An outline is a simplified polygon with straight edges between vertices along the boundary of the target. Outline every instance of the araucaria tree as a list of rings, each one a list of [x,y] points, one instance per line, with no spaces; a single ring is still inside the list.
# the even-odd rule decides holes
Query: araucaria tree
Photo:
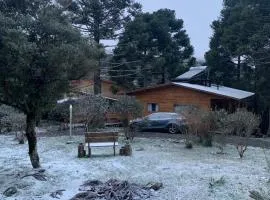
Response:
[[[138,82],[139,86],[146,86],[154,82],[163,83],[177,76],[182,71],[186,68],[194,64],[195,60],[192,56],[193,52],[193,47],[191,46],[189,38],[186,32],[183,28],[183,19],[177,19],[175,15],[175,11],[167,9],[162,9],[152,13],[144,13],[136,16],[134,20],[129,23],[125,26],[125,30],[119,39],[119,42],[114,52],[114,61],[122,63],[119,67],[114,67],[110,72],[112,79],[122,84],[129,84],[132,88],[134,81]],[[137,61],[135,62],[129,62],[131,61]]]
[[[70,12],[71,17],[73,24],[79,28],[84,34],[89,36],[92,39],[98,44],[100,44],[100,41],[106,39],[117,39],[119,31],[123,28],[124,24],[131,20],[132,16],[136,15],[141,10],[141,5],[137,3],[132,0],[74,0],[68,8]],[[100,75],[101,71],[99,62],[99,66],[95,72],[94,81],[94,94],[101,94],[101,82]],[[101,60],[103,55],[101,53],[98,58]]]
[[[63,13],[60,7],[55,6],[48,0],[23,0],[19,1],[15,0],[4,0],[0,2],[0,68],[0,103],[14,107],[22,111],[26,116],[26,134],[28,142],[30,160],[34,168],[40,167],[39,157],[37,150],[37,141],[35,129],[36,122],[41,113],[55,103],[56,101],[68,88],[69,79],[74,79],[82,76],[94,66],[94,60],[93,47],[82,38],[80,32],[73,28]]]

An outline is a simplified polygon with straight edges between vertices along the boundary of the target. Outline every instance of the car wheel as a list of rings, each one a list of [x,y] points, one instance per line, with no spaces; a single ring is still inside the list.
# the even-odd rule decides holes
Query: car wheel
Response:
[[[177,125],[175,124],[169,124],[168,128],[168,132],[171,134],[179,133],[178,132],[179,130]]]

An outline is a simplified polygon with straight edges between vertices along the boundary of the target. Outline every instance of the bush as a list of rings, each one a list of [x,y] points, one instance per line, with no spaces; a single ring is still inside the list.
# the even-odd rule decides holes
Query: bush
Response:
[[[57,104],[48,114],[48,119],[54,121],[61,122],[65,122],[65,123],[69,122],[69,117],[70,113],[69,109],[70,103],[64,102],[66,103]]]
[[[209,184],[209,188],[212,189],[216,187],[223,186],[225,183],[226,182],[224,176],[223,176],[218,179],[211,178]]]
[[[222,122],[223,130],[229,134],[244,137],[250,137],[252,133],[254,133],[259,126],[260,122],[260,118],[256,115],[253,113],[248,111],[244,108],[240,108],[236,110],[236,112],[227,115],[227,116]]]
[[[119,96],[118,101],[117,100],[113,106],[112,110],[120,115],[121,120],[123,125],[124,131],[125,136],[127,140],[133,140],[134,137],[136,132],[138,129],[138,127],[132,127],[132,129],[129,125],[130,120],[139,117],[141,117],[143,109],[143,106],[139,103],[141,102],[137,101],[134,97],[123,95],[125,96]]]
[[[240,108],[236,110],[236,112],[229,114],[225,110],[213,111],[206,111],[198,109],[194,109],[187,111],[184,115],[188,123],[188,132],[187,137],[191,139],[190,134],[195,135],[199,137],[201,143],[205,146],[212,146],[213,132],[220,132],[219,139],[219,143],[220,153],[222,153],[225,145],[225,138],[228,134],[242,137],[242,140],[236,145],[240,158],[242,158],[247,148],[247,141],[250,136],[258,129],[260,122],[260,118],[253,113],[248,111],[244,108]]]
[[[229,134],[240,136],[242,139],[237,143],[236,147],[238,151],[240,158],[242,158],[244,154],[244,153],[247,149],[247,141],[248,139],[256,129],[258,129],[260,122],[260,118],[256,115],[254,113],[250,112],[243,108],[240,108],[235,112],[227,115],[221,122],[221,130]]]
[[[105,118],[106,114],[109,110],[109,104],[108,100],[100,95],[99,95],[90,94],[85,97],[81,98],[75,106],[74,109],[74,116],[75,116],[81,120],[86,126],[88,131],[90,129],[94,129],[103,128],[105,125]]]
[[[185,148],[190,149],[194,148],[193,147],[192,141],[188,140],[186,140],[185,143]]]
[[[212,146],[212,141],[213,137],[211,131],[215,130],[217,127],[217,120],[214,112],[211,112],[196,108],[191,108],[193,109],[187,110],[184,114],[184,115],[188,123],[187,122],[188,130],[186,136],[186,140],[191,140],[192,136],[194,135],[199,137],[199,142],[204,146],[208,146],[206,147]],[[186,141],[189,142],[191,141]]]
[[[3,132],[17,131],[21,132],[25,130],[26,126],[26,116],[22,113],[12,107],[4,105],[1,105],[0,108],[0,133]]]

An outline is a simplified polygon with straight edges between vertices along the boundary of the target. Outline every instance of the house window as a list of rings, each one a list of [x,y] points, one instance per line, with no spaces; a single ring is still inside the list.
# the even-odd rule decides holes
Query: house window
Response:
[[[175,105],[174,106],[174,112],[182,114],[185,114],[193,111],[194,110],[198,109],[196,106],[192,105],[185,105],[177,104]]]
[[[155,103],[149,103],[148,106],[148,112],[158,112],[159,110],[159,105]]]

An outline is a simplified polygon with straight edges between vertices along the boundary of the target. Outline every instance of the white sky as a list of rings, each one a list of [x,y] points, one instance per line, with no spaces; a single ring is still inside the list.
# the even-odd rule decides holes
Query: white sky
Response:
[[[209,38],[211,37],[212,33],[210,26],[213,20],[217,19],[219,15],[222,8],[222,0],[136,0],[141,3],[143,7],[143,11],[148,12],[152,12],[162,8],[166,8],[171,9],[176,11],[176,17],[184,20],[184,27],[187,31],[190,38],[195,51],[194,53],[195,57],[200,58],[204,58],[204,54],[209,48]]]

